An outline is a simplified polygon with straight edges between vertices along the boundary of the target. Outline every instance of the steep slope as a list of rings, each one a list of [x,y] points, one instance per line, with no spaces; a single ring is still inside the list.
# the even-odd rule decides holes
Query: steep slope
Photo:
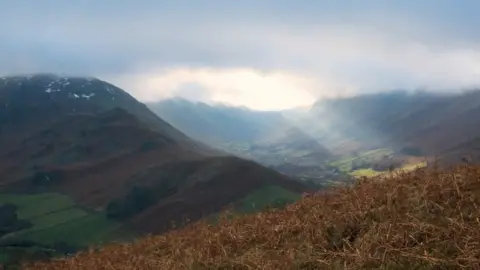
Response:
[[[171,221],[181,224],[187,219],[191,220],[197,220],[210,214],[218,212],[228,205],[232,204],[240,209],[244,206],[240,201],[254,191],[267,187],[274,186],[299,194],[310,189],[300,182],[293,181],[288,177],[277,172],[259,165],[251,161],[247,161],[234,157],[221,158],[213,157],[208,159],[179,163],[171,163],[151,168],[147,174],[138,175],[134,178],[136,183],[150,188],[155,191],[157,197],[162,195],[165,190],[172,189],[172,195],[163,200],[159,200],[146,210],[129,222],[129,225],[141,231],[148,232],[162,232],[172,227]],[[279,194],[274,196],[273,200],[288,201],[290,198],[283,198]],[[262,200],[269,199],[267,193],[261,193]],[[249,204],[259,203],[254,200],[243,202]],[[174,184],[171,179],[178,179]],[[159,212],[163,215],[158,216]]]
[[[302,164],[309,165],[323,161],[331,156],[327,150],[313,139],[290,123],[278,112],[267,112],[253,111],[245,108],[231,107],[220,105],[212,106],[202,103],[194,103],[183,99],[175,98],[148,105],[154,112],[177,128],[193,138],[243,157],[249,158],[268,165],[277,165],[285,163]]]
[[[8,182],[14,182],[36,172],[43,166],[72,166],[87,162],[93,164],[120,155],[125,155],[139,148],[143,144],[151,144],[162,145],[162,148],[173,146],[180,156],[184,156],[180,150],[187,149],[191,152],[196,152],[198,156],[216,153],[203,145],[189,138],[155,115],[142,104],[122,90],[101,80],[90,78],[62,77],[51,75],[5,77],[0,80],[0,105],[0,118],[1,128],[0,135],[1,145],[0,149],[2,180],[0,186]]]
[[[0,205],[7,204],[6,215],[11,216],[18,209],[21,220],[11,219],[14,223],[28,222],[30,227],[13,232],[8,230],[4,236],[0,235],[0,254],[4,245],[27,243],[43,250],[57,250],[57,246],[66,247],[88,244],[85,239],[100,241],[112,240],[112,236],[164,231],[171,228],[171,221],[183,222],[186,217],[193,221],[208,216],[266,186],[274,186],[296,194],[309,189],[303,184],[255,163],[226,155],[191,139],[154,114],[124,91],[105,82],[95,79],[38,75],[2,78],[0,89],[0,128]]]

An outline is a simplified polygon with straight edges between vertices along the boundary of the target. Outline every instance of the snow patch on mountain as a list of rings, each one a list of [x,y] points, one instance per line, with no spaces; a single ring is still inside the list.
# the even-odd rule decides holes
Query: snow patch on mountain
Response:
[[[81,97],[87,99],[88,101],[91,97],[95,96],[95,93],[91,93],[87,95],[86,94],[82,94]]]
[[[105,87],[108,92],[113,95],[114,93],[114,91],[108,86]]]
[[[80,95],[76,93],[69,93],[69,97],[71,98],[78,99],[82,98],[88,100],[89,100],[96,95],[94,94],[96,93],[84,94],[80,94]]]
[[[60,92],[62,90],[58,89],[53,89],[49,87],[50,88],[47,88],[45,92],[48,93],[56,92]]]

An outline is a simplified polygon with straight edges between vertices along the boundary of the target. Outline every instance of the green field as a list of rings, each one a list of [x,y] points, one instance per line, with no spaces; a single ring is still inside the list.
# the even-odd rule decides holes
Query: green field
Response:
[[[117,239],[119,235],[119,224],[108,220],[103,213],[96,213],[77,206],[73,200],[67,196],[53,193],[41,193],[43,194],[25,195],[0,194],[0,205],[5,204],[12,204],[18,207],[17,213],[19,219],[27,220],[33,224],[33,227],[12,233],[0,238],[0,242],[3,240],[12,238],[26,240],[30,240],[44,244],[52,244],[56,242],[64,241],[74,245],[83,246],[93,244],[99,242]]]
[[[352,170],[352,163],[356,161],[375,162],[376,160],[380,160],[385,156],[392,155],[392,150],[384,148],[369,151],[362,153],[356,156],[352,156],[346,157],[330,162],[329,165],[330,166],[337,168],[342,172],[355,177],[371,177],[380,175],[386,173],[388,173],[384,171],[377,171],[370,168],[363,168],[355,170]],[[394,171],[410,171],[427,165],[424,161],[419,163],[411,164],[405,164],[400,168],[399,168]]]
[[[24,195],[0,194],[0,204],[11,204],[15,205],[19,208],[17,212],[19,219],[26,219],[28,220],[40,216],[42,216],[50,212],[58,211],[62,209],[66,209],[71,208],[75,205],[74,201],[67,196],[51,193],[41,193],[43,194]]]
[[[377,176],[388,173],[390,172],[386,171],[388,172],[382,171],[376,171],[372,169],[361,169],[350,172],[349,174],[355,177],[370,177]],[[412,171],[416,169],[421,168],[426,166],[426,162],[422,162],[420,163],[410,164],[406,164],[401,167],[393,171],[395,172],[404,171],[402,172],[407,172]]]
[[[400,169],[406,172],[414,170],[420,168],[426,167],[427,165],[427,163],[425,162],[420,162],[422,163],[411,164],[407,164],[405,165]]]
[[[370,177],[379,175],[385,172],[374,171],[376,170],[370,169],[360,169],[353,171],[349,173],[352,176],[361,177],[365,176],[366,177]]]
[[[74,201],[69,197],[64,195],[53,193],[42,193],[40,194],[27,195],[7,194],[0,194],[0,205],[7,204],[11,204],[17,206],[17,214],[19,219],[29,221],[32,225],[32,227],[18,231],[0,237],[0,245],[13,242],[26,240],[35,242],[38,247],[24,248],[0,247],[0,264],[8,260],[11,254],[22,251],[25,256],[37,250],[42,250],[46,247],[53,246],[60,243],[64,243],[77,248],[83,248],[106,242],[121,240],[127,240],[134,236],[133,234],[120,229],[120,224],[107,219],[104,213],[94,212],[76,205]]]
[[[379,149],[377,149],[365,152],[357,156],[351,156],[342,158],[338,160],[333,161],[329,163],[330,166],[338,168],[341,172],[347,173],[351,172],[352,168],[352,162],[357,161],[363,160],[366,161],[378,160],[387,155],[391,155],[393,151],[389,149],[383,148]]]

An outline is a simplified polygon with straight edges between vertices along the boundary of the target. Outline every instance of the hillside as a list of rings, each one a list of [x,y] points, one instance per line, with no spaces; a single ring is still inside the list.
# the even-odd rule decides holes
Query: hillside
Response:
[[[255,111],[244,108],[219,105],[209,105],[199,102],[195,103],[179,98],[174,98],[147,105],[154,112],[180,130],[191,137],[215,147],[223,149],[237,155],[255,160],[267,165],[277,165],[287,163],[293,164],[308,165],[326,160],[331,156],[327,149],[289,122],[278,112],[269,112]]]
[[[63,259],[48,263],[28,266],[24,269],[104,269],[108,266],[117,269],[156,269],[160,266],[170,269],[407,269],[476,269],[480,268],[479,210],[477,206],[480,202],[479,167],[462,166],[449,170],[420,170],[407,174],[394,175],[384,179],[363,180],[350,188],[340,188],[306,197],[283,210],[273,210],[221,222],[215,226],[203,222],[163,235],[144,238],[133,244],[107,246],[97,252],[77,254],[71,258]]]
[[[479,98],[480,91],[472,91],[459,94],[411,93],[404,91],[394,91],[385,93],[360,95],[353,97],[321,100],[314,105],[309,112],[294,116],[291,120],[300,128],[327,147],[331,151],[337,154],[343,155],[357,151],[363,151],[381,148],[389,148],[400,154],[404,152],[414,152],[419,156],[454,156],[448,152],[466,153],[472,151],[464,146],[473,143],[479,136],[478,121],[474,116],[480,108]]]
[[[0,134],[2,140],[12,139],[7,132],[14,132],[14,137],[21,138],[24,134],[43,128],[47,125],[66,116],[85,113],[90,114],[116,108],[121,108],[134,115],[141,121],[147,123],[149,127],[180,140],[189,140],[184,135],[150,111],[145,105],[139,102],[123,90],[106,82],[95,78],[75,77],[64,77],[52,74],[38,74],[40,75],[1,77],[0,82],[0,105],[0,120],[2,124]]]
[[[171,229],[173,221],[180,227],[188,218],[191,222],[214,214],[226,206],[232,204],[240,209],[246,204],[256,204],[255,200],[249,201],[253,194],[262,193],[265,206],[291,202],[309,187],[300,182],[253,162],[226,155],[188,137],[154,114],[145,106],[117,87],[97,79],[35,75],[2,78],[0,82],[0,100],[5,106],[0,106],[0,217],[5,217],[0,224],[0,264],[4,261],[14,263],[20,261],[67,254],[94,244],[119,240],[127,240],[144,233],[161,232]],[[268,193],[269,187],[280,191],[277,195]]]

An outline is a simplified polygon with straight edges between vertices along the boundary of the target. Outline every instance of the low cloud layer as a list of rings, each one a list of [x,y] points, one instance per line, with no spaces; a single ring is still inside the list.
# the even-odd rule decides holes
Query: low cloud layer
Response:
[[[192,1],[106,0],[102,1],[18,0],[2,4],[0,11],[0,75],[24,73],[45,72],[95,76],[119,85],[141,100],[150,101],[173,96],[179,96],[196,100],[222,102],[265,110],[307,105],[324,96],[334,96],[399,89],[429,88],[438,91],[454,91],[480,84],[480,34],[476,29],[480,19],[475,13],[480,7],[478,1],[429,0],[421,1],[296,1],[276,0],[231,2],[216,0]]]

